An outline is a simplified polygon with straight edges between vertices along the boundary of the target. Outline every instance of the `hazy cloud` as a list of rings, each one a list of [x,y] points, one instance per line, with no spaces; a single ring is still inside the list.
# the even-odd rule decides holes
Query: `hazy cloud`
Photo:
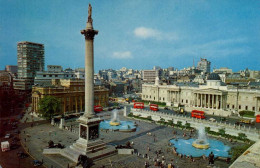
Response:
[[[123,52],[114,52],[112,56],[112,58],[119,59],[129,59],[133,58],[133,57],[130,51],[125,51]]]
[[[175,40],[177,39],[177,35],[174,33],[164,33],[158,30],[150,28],[142,27],[137,27],[139,28],[135,28],[134,33],[135,36],[143,39],[153,38],[159,40],[164,40],[162,39],[171,40]]]
[[[230,39],[222,39],[209,42],[200,44],[197,44],[181,48],[175,50],[174,55],[179,56],[188,55],[192,55],[197,56],[195,55],[201,54],[205,56],[213,58],[214,57],[223,57],[233,55],[246,54],[250,52],[250,48],[249,48],[245,46],[242,47],[238,45],[241,44],[246,43],[248,40],[245,38],[232,38]]]

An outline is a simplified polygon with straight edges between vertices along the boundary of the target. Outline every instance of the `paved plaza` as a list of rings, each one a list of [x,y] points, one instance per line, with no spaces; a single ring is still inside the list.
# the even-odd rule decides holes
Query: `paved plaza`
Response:
[[[197,159],[193,162],[189,159],[180,157],[173,154],[172,149],[169,145],[169,140],[174,138],[173,131],[177,131],[177,137],[182,139],[183,130],[162,126],[156,124],[130,119],[137,123],[138,127],[136,132],[124,133],[123,132],[101,131],[100,136],[107,143],[113,145],[123,145],[128,141],[132,143],[136,153],[132,155],[119,155],[117,154],[101,159],[95,161],[93,167],[98,168],[103,166],[116,168],[123,167],[131,168],[144,167],[145,162],[148,162],[151,166],[149,167],[155,167],[153,159],[160,159],[164,158],[166,164],[171,163],[176,166],[181,167],[208,167],[208,160]],[[74,167],[75,163],[59,155],[43,155],[41,151],[48,146],[48,141],[51,140],[55,143],[60,143],[67,147],[73,144],[78,138],[77,127],[78,123],[75,121],[65,123],[68,125],[73,125],[73,131],[59,129],[59,126],[53,126],[50,124],[42,124],[29,127],[22,131],[21,138],[26,148],[33,156],[39,160],[43,160],[45,166],[48,167],[58,168],[65,167]],[[223,168],[230,166],[223,161],[219,161],[215,161],[215,166]],[[120,115],[120,120],[131,120],[124,117]],[[157,156],[155,152],[161,150],[162,153]],[[111,117],[107,115],[103,119],[108,119]],[[147,159],[142,157],[147,154]],[[196,137],[196,133],[192,136]]]

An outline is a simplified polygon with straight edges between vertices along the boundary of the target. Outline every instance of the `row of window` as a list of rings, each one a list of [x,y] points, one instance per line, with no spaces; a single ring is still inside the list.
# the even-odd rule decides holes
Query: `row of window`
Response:
[[[52,76],[57,77],[58,77],[58,75],[43,75],[43,77],[49,76],[50,77],[54,77]],[[79,77],[76,75],[70,75],[72,77]],[[67,77],[69,77],[69,75],[65,75]],[[84,78],[84,75],[83,76]]]
[[[230,109],[235,109],[235,105],[229,105],[228,103],[227,108]],[[256,108],[253,106],[252,107],[250,110],[255,111]],[[245,110],[249,110],[248,106],[245,106]],[[241,105],[240,106],[239,104],[238,109],[241,109]],[[260,108],[259,106],[259,110],[260,112]]]

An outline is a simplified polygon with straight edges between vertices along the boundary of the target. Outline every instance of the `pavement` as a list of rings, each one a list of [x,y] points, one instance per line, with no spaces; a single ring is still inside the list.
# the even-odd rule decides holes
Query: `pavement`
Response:
[[[168,145],[170,139],[172,139],[174,135],[172,134],[173,130],[177,131],[177,137],[181,138],[183,134],[183,130],[158,125],[141,121],[136,121],[138,125],[138,128],[136,132],[126,133],[108,131],[110,132],[100,131],[100,137],[107,143],[111,145],[123,145],[127,142],[133,142],[133,146],[135,150],[135,154],[131,155],[119,155],[117,154],[112,156],[97,160],[94,163],[93,168],[98,168],[103,166],[116,168],[123,167],[131,168],[144,167],[145,162],[149,163],[151,167],[155,167],[153,159],[157,157],[155,152],[161,149],[162,153],[158,155],[158,159],[162,160],[163,156],[165,159],[165,163],[171,163],[176,166],[181,167],[208,167],[208,161],[201,158],[195,160],[195,162],[191,162],[190,159],[182,158],[173,154],[172,152],[172,147]],[[43,160],[45,166],[48,167],[58,168],[67,167],[74,167],[75,163],[59,155],[43,155],[42,153],[43,149],[47,147],[49,139],[57,143],[61,143],[62,145],[69,146],[78,139],[78,133],[59,129],[58,126],[53,126],[48,123],[41,123],[40,124],[25,128],[21,133],[21,140],[24,145],[26,150],[35,158],[39,160]],[[215,163],[215,167],[219,167],[224,168],[230,166],[226,162],[218,160]],[[110,114],[109,112],[105,112],[98,115],[103,115],[105,119],[109,119],[111,117],[106,114]],[[120,120],[130,120],[121,115],[119,116]],[[146,153],[149,158],[142,158]],[[71,124],[75,124],[75,130],[77,123],[72,121]]]

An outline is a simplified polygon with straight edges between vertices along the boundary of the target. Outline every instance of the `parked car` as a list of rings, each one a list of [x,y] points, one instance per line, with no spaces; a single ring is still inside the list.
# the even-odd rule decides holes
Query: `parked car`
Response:
[[[11,136],[11,134],[6,134],[4,138],[7,139],[9,139]]]
[[[34,167],[39,166],[41,166],[43,163],[41,161],[37,160],[33,160],[33,163]]]
[[[215,122],[216,120],[217,119],[211,118],[210,117],[209,121]]]
[[[17,151],[17,156],[22,159],[23,158],[25,158],[29,156],[29,155],[21,151],[19,151],[18,153]]]

